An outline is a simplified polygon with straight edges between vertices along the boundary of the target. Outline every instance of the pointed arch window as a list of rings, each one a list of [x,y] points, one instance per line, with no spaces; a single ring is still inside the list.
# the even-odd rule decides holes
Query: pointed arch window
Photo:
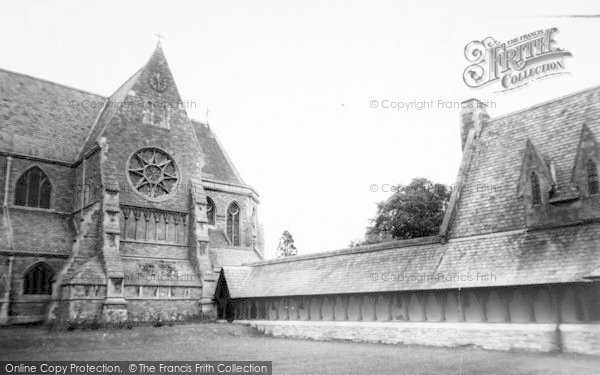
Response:
[[[230,204],[227,213],[227,234],[231,242],[235,246],[240,246],[239,222],[240,218],[240,211],[239,206],[234,202]]]
[[[216,215],[216,208],[213,200],[209,197],[206,198],[207,202],[207,214],[208,224],[211,225],[215,225],[216,219],[215,221]]]
[[[50,295],[52,292],[52,282],[54,275],[52,268],[45,263],[41,262],[34,265],[27,270],[24,276],[23,287],[23,294],[45,294]]]
[[[541,194],[540,184],[539,179],[536,173],[532,171],[530,178],[531,188],[532,204],[534,205],[538,205],[542,203]]]
[[[33,167],[25,172],[18,180],[16,185],[15,200],[15,205],[24,206],[44,208],[50,208],[50,204],[52,188],[50,181],[44,172],[39,167]]]
[[[599,187],[598,170],[597,165],[594,161],[590,159],[587,163],[587,168],[588,192],[590,195],[599,193]]]

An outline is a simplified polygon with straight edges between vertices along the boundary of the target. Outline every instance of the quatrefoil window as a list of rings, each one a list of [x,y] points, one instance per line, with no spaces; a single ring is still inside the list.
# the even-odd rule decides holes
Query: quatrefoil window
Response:
[[[175,191],[178,180],[178,171],[173,159],[168,154],[161,150],[154,148],[145,148],[138,151],[130,158],[128,166],[128,173],[130,181],[133,186],[134,190],[148,199],[158,201],[166,199]]]

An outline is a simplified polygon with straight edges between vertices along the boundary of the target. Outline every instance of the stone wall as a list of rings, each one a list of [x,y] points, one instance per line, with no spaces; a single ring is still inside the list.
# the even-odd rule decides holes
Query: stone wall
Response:
[[[234,320],[256,327],[259,331],[271,335],[325,340],[335,339],[402,344],[445,346],[475,345],[483,348],[503,350],[520,349],[539,351],[560,351],[600,355],[600,312],[598,308],[600,299],[600,286],[596,283],[486,288],[460,290],[441,290],[318,296],[300,296],[269,298],[233,299]]]
[[[134,322],[153,322],[158,320],[165,321],[180,321],[194,319],[199,319],[201,316],[200,311],[200,307],[198,298],[173,298],[169,299],[156,300],[148,299],[141,299],[137,300],[129,299],[127,304],[128,316],[128,320]]]
[[[23,277],[29,268],[39,262],[44,262],[51,267],[56,275],[65,262],[65,258],[54,257],[28,256],[13,256],[12,272],[10,274],[10,280],[5,280],[4,287],[10,285],[11,289],[10,300],[6,300],[7,306],[6,316],[13,322],[23,322],[39,320],[44,320],[48,305],[51,299],[51,295],[38,295],[24,294],[23,281]],[[0,254],[0,263],[4,264],[8,264],[8,257]],[[8,271],[4,276],[8,278]]]
[[[253,226],[252,209],[257,210],[256,202],[249,198],[238,193],[235,193],[213,190],[206,188],[206,195],[212,199],[215,205],[216,212],[215,221],[215,225],[209,227],[221,229],[227,234],[227,211],[232,202],[236,202],[240,209],[240,234],[241,238],[240,247],[253,247],[253,238],[252,240],[253,231],[252,224]]]
[[[50,208],[60,212],[71,212],[73,207],[73,193],[75,186],[75,173],[74,169],[68,166],[60,165],[46,162],[22,159],[23,158],[13,157],[10,169],[8,200],[9,207],[14,204],[15,188],[19,177],[29,169],[36,166],[40,168],[46,175],[49,179],[52,185],[52,190]],[[3,183],[4,182],[5,174],[1,175]],[[1,188],[4,189],[4,183]]]
[[[471,345],[486,349],[503,350],[560,351],[584,354],[600,355],[600,324],[561,324],[557,330],[557,324],[545,324],[477,323],[387,322],[277,321],[253,320],[238,322],[255,328],[262,333],[279,337],[290,337],[321,340],[344,340],[398,344],[452,347]]]
[[[86,321],[113,316],[119,319],[152,320],[160,316],[165,320],[198,316],[201,310],[198,302],[202,299],[206,305],[212,304],[212,296],[203,295],[209,288],[202,288],[203,280],[197,280],[189,284],[160,281],[160,285],[146,286],[149,282],[144,274],[139,278],[124,273],[123,267],[139,264],[159,264],[163,259],[184,264],[180,276],[199,276],[200,264],[206,275],[212,273],[213,267],[203,246],[201,260],[194,255],[198,244],[191,241],[190,190],[199,197],[197,211],[205,216],[203,184],[210,184],[213,188],[210,195],[217,207],[217,228],[226,230],[226,211],[231,202],[236,201],[240,208],[240,248],[252,246],[257,236],[256,194],[248,187],[215,180],[204,181],[205,150],[201,150],[196,131],[191,124],[165,58],[159,48],[139,75],[119,89],[104,113],[97,119],[99,127],[90,132],[84,158],[71,163],[28,157],[0,155],[0,202],[4,203],[5,182],[8,186],[7,207],[3,207],[0,228],[0,324],[6,324],[17,318],[42,320],[52,314],[66,320]],[[128,164],[134,154],[144,148],[158,149],[170,155],[176,167],[177,184],[169,196],[153,200],[137,191],[128,171]],[[48,177],[52,185],[50,209],[14,206],[15,187],[19,177],[30,168],[39,167]],[[23,295],[22,278],[27,267],[38,261],[44,261],[52,267],[56,275],[53,295]],[[96,281],[80,279],[64,284],[61,276],[75,275],[84,268],[95,276]],[[168,84],[162,89],[152,87],[151,80],[158,71]],[[209,237],[202,219],[202,238],[194,239],[206,243]],[[11,279],[5,281],[10,257]],[[143,285],[148,296],[136,292]],[[109,306],[107,314],[103,313],[103,304]],[[10,163],[10,172],[6,180],[7,167]],[[168,290],[168,296],[160,294]]]

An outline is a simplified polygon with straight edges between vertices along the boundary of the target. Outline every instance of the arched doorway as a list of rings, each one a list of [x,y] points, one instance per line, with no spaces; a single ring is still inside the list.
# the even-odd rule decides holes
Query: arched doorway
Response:
[[[224,275],[223,271],[221,271],[215,292],[215,299],[217,310],[217,319],[225,319],[229,322],[233,321],[235,316],[234,305],[230,297],[226,281]]]

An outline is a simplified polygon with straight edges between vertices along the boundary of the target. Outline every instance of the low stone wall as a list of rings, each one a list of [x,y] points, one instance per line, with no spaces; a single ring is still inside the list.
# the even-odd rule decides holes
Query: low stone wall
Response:
[[[585,354],[600,355],[600,324],[563,324],[561,327],[561,333],[563,350],[567,352],[580,353]]]
[[[394,344],[422,345],[452,347],[472,345],[486,349],[501,350],[560,351],[584,354],[600,355],[600,324],[562,324],[559,331],[555,324],[474,323],[396,322],[363,322],[341,321],[282,321],[249,320],[235,322],[249,325],[262,333],[279,337],[290,337],[320,340],[330,340],[334,339]]]

